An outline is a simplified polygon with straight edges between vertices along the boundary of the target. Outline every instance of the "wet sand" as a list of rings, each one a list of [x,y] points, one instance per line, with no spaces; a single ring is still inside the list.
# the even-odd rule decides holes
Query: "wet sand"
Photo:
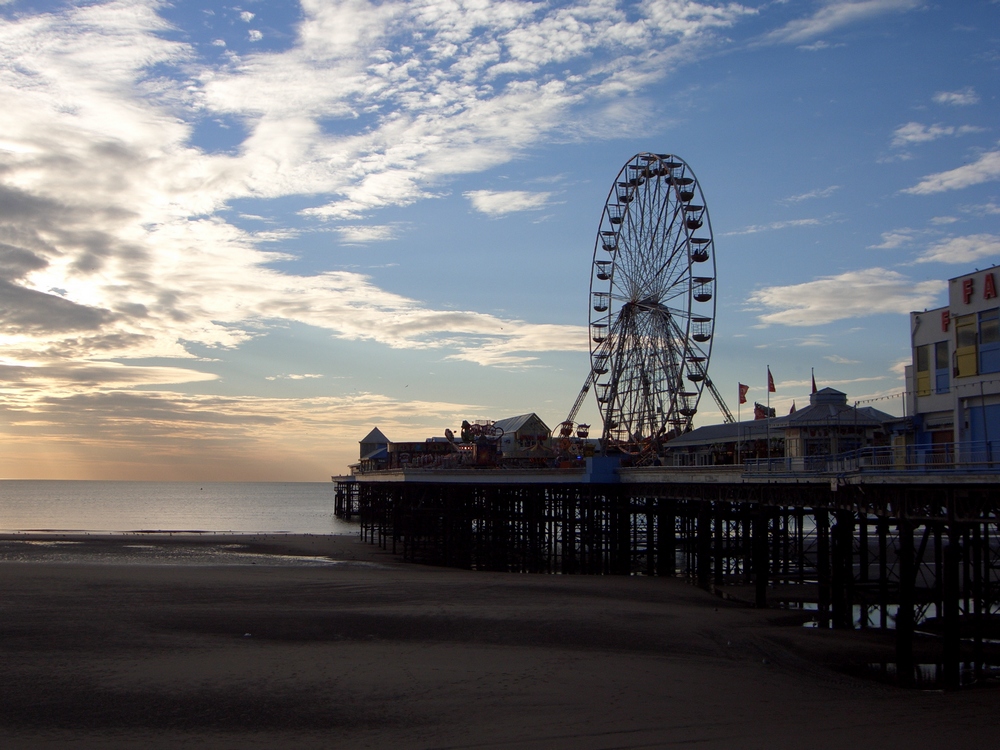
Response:
[[[0,650],[6,678],[0,682],[0,744],[5,747],[93,747],[556,748],[641,748],[693,743],[708,747],[744,748],[873,746],[919,748],[991,746],[995,741],[1000,689],[986,688],[953,693],[906,691],[852,676],[840,669],[848,661],[892,659],[892,643],[879,635],[803,629],[794,613],[756,610],[720,599],[678,580],[479,573],[406,565],[353,537],[270,536],[45,537],[72,543],[71,562],[43,557],[53,545],[23,545],[24,537],[0,537],[0,549],[30,550],[15,562],[0,562]],[[107,564],[126,546],[225,545],[212,564]],[[257,557],[247,564],[225,564],[225,552],[326,557],[341,562],[319,566],[269,565]]]

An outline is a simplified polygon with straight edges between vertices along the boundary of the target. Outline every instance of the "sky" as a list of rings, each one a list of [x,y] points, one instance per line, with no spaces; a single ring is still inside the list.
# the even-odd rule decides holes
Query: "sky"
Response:
[[[903,369],[910,356],[907,312],[946,304],[946,279],[1000,262],[1000,75],[1000,4],[986,0],[885,0],[493,2],[486,0],[243,2],[0,2],[0,478],[327,481],[358,457],[358,441],[376,424],[391,440],[419,440],[469,421],[535,412],[552,427],[565,418],[589,372],[588,310],[595,241],[608,192],[621,168],[638,152],[675,153],[695,171],[711,216],[717,275],[715,337],[708,373],[735,413],[738,381],[750,385],[750,402],[766,399],[766,367],[777,383],[771,402],[779,414],[808,402],[811,379],[892,414],[902,414]],[[722,413],[705,393],[695,424],[718,423]],[[592,394],[578,419],[600,421]]]

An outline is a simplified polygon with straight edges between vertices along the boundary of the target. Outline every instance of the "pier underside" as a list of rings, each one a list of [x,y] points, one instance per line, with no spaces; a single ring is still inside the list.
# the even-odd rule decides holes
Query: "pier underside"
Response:
[[[338,515],[360,519],[363,538],[414,562],[470,569],[532,573],[684,576],[702,587],[758,607],[775,606],[798,612],[808,627],[879,630],[896,641],[896,663],[881,667],[904,686],[926,679],[928,652],[936,683],[952,688],[985,681],[1000,658],[1000,534],[996,488],[988,484],[872,485],[648,483],[559,485],[466,483],[385,483],[366,481],[338,484]]]

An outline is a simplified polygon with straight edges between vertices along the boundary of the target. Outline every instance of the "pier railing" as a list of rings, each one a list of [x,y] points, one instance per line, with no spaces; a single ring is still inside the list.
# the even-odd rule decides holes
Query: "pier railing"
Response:
[[[745,462],[745,474],[813,474],[882,473],[886,474],[956,472],[1000,472],[1000,459],[990,441],[965,441],[967,442],[924,445],[867,447],[832,456],[787,457],[752,459]]]

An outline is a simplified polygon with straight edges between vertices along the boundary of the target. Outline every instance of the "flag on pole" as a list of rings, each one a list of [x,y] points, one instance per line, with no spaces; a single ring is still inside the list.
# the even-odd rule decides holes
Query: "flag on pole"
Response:
[[[812,372],[812,392],[813,394],[817,393],[817,389],[814,372],[814,368],[811,368]]]
[[[739,405],[747,402],[746,396],[749,390],[749,386],[738,382],[739,400]]]
[[[768,392],[771,393],[776,392],[774,380],[769,368],[767,368]]]

